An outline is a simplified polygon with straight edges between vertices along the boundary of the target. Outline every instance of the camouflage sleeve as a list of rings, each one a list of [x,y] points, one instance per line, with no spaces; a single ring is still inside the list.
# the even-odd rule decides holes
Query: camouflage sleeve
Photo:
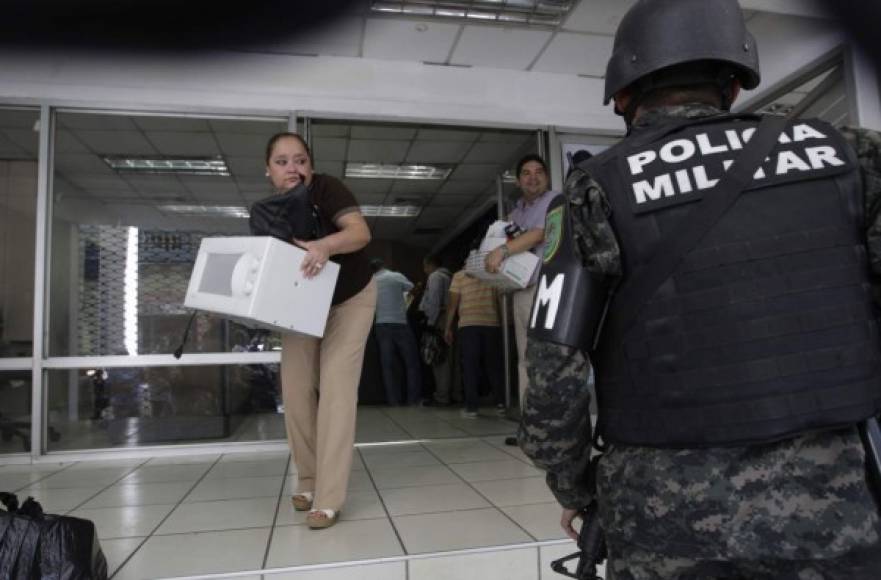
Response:
[[[572,212],[573,226],[578,251],[585,263],[585,267],[592,272],[616,276],[621,276],[621,263],[619,247],[609,219],[611,209],[605,193],[599,184],[583,170],[576,168],[571,173],[565,184],[565,192]]]
[[[527,349],[529,384],[518,436],[520,447],[536,466],[546,471],[547,484],[560,504],[565,508],[579,509],[589,505],[593,495],[586,478],[591,452],[590,392],[589,384],[590,365],[586,355],[579,350],[541,341],[528,341]]]
[[[591,454],[592,436],[589,383],[591,368],[587,355],[576,349],[542,341],[530,340],[527,345],[527,369],[529,377],[529,387],[524,406],[524,414],[518,435],[520,446],[537,466],[545,470],[548,485],[563,508],[578,509],[588,506],[593,496],[593,490],[589,484],[587,474]],[[593,272],[614,276],[620,276],[621,264],[619,249],[609,218],[611,209],[600,185],[581,169],[576,168],[567,179],[565,187],[578,252],[586,267]]]
[[[842,132],[857,154],[864,192],[867,249],[870,267],[875,279],[873,284],[876,301],[881,294],[881,133],[865,129],[855,128],[843,128]]]

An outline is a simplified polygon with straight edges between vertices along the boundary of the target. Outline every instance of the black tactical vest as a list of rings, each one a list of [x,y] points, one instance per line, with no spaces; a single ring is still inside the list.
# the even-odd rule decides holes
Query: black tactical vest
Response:
[[[659,447],[691,447],[752,444],[789,437],[802,432],[853,424],[881,410],[881,372],[878,324],[870,294],[864,232],[862,189],[854,155],[839,133],[822,121],[792,120],[750,186],[705,237],[681,259],[675,271],[639,309],[635,322],[625,329],[615,324],[616,315],[633,306],[612,302],[598,350],[594,354],[602,434],[608,442]],[[614,148],[582,165],[606,190],[613,209],[611,220],[621,247],[625,278],[651,260],[660,240],[688,227],[691,212],[714,186],[752,136],[758,119],[753,116],[727,116],[676,123],[636,132]]]

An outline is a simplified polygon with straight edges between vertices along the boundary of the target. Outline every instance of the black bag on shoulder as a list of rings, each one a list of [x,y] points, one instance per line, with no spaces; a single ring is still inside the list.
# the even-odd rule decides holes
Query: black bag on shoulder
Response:
[[[39,503],[29,497],[20,507],[14,493],[0,493],[0,500],[6,509],[0,509],[0,577],[4,580],[106,580],[108,575],[106,560],[100,547],[94,523],[88,520],[66,516],[46,515]]]
[[[305,184],[301,183],[285,193],[273,195],[255,202],[250,209],[249,224],[252,236],[271,236],[291,244],[294,238],[305,241],[318,239],[327,235],[327,229],[323,226],[318,209],[312,202],[309,189]]]

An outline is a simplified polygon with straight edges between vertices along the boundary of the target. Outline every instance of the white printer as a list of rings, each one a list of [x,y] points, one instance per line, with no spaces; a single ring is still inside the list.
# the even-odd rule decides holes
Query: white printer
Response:
[[[539,265],[539,257],[531,252],[522,252],[511,256],[503,261],[499,273],[488,273],[485,268],[485,259],[487,254],[507,241],[505,229],[511,223],[499,220],[489,226],[487,232],[478,249],[473,251],[467,256],[465,268],[466,272],[501,290],[518,290],[527,286],[535,270]]]

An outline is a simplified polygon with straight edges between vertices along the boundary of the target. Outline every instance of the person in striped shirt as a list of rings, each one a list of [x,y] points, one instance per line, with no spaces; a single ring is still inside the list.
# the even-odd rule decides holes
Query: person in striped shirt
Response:
[[[484,373],[491,388],[497,409],[504,413],[504,387],[502,345],[498,293],[494,288],[460,270],[453,276],[449,290],[449,301],[445,329],[445,341],[451,345],[454,338],[454,324],[458,318],[458,337],[460,347],[465,406],[463,417],[476,418],[478,414],[481,378]]]

